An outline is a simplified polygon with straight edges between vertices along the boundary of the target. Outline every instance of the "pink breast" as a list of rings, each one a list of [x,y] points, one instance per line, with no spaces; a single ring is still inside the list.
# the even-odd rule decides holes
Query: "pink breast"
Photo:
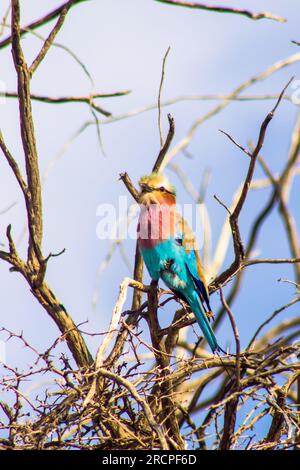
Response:
[[[141,246],[145,248],[151,248],[164,240],[169,239],[174,233],[174,210],[170,205],[151,204],[153,205],[146,206],[142,205],[138,225],[138,239]]]

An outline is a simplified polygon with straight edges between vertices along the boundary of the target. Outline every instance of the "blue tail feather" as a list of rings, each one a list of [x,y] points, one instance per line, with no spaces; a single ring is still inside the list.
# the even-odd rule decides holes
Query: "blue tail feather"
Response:
[[[192,302],[192,303],[191,307],[203,334],[211,349],[213,353],[214,353],[220,349],[215,336],[208,319],[204,309],[199,299],[197,297],[197,301]]]

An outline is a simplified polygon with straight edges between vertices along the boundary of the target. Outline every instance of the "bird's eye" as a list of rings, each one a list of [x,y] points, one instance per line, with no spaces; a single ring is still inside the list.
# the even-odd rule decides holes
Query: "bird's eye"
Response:
[[[158,189],[162,192],[166,191],[165,190],[165,188],[163,186]]]

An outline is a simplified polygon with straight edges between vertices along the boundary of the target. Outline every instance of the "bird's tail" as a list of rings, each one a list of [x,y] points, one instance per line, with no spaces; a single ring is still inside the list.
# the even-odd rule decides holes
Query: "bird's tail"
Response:
[[[211,349],[214,354],[217,351],[221,350],[218,344],[215,336],[208,319],[205,311],[198,296],[195,296],[190,303],[190,306],[195,316],[203,334]]]

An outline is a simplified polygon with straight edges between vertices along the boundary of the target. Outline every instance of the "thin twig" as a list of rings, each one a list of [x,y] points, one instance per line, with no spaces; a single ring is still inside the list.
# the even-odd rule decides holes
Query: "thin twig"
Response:
[[[72,6],[89,0],[68,0],[63,4],[45,15],[39,19],[27,25],[26,27],[20,28],[20,38],[29,31],[34,30],[44,25],[58,17],[65,8],[70,4]],[[12,35],[11,35],[4,39],[0,43],[0,49],[7,47],[12,41]]]
[[[101,368],[98,372],[98,374],[108,378],[110,378],[118,382],[129,390],[133,397],[142,407],[144,411],[147,420],[150,426],[156,433],[158,437],[161,444],[163,450],[168,450],[169,448],[163,432],[160,425],[156,422],[152,413],[151,409],[148,404],[146,400],[145,400],[140,396],[135,388],[131,382],[120,376],[111,372],[106,369]]]
[[[120,319],[122,313],[122,309],[124,304],[126,300],[128,287],[130,286],[143,291],[147,291],[147,288],[140,283],[136,281],[129,278],[124,278],[120,286],[120,290],[118,299],[114,307],[110,324],[108,331],[103,341],[99,347],[96,355],[95,364],[95,371],[96,371],[103,366],[105,360],[104,355],[108,348],[117,329]],[[96,375],[88,393],[83,403],[83,407],[87,407],[96,392],[97,379]]]
[[[240,340],[237,326],[232,312],[224,297],[222,288],[220,288],[220,295],[221,301],[227,313],[230,320],[230,321],[234,335],[236,344],[236,390],[239,390],[240,386],[240,355],[241,351]]]
[[[238,271],[245,257],[245,253],[239,230],[238,221],[241,211],[246,199],[253,178],[256,161],[260,151],[263,145],[267,128],[274,115],[275,112],[278,107],[287,88],[293,79],[293,77],[286,85],[280,94],[276,103],[272,110],[268,114],[261,125],[257,143],[251,157],[247,173],[239,198],[233,211],[229,218],[232,233],[235,258],[231,266],[220,275],[214,282],[215,285],[222,285],[230,279],[234,273]]]
[[[265,19],[269,19],[274,20],[280,22],[286,22],[286,19],[280,16],[272,14],[273,13],[268,12],[254,13],[249,10],[222,6],[211,6],[201,3],[195,2],[191,2],[175,0],[154,0],[163,3],[164,3],[176,6],[180,6],[195,9],[199,9],[207,11],[223,13],[239,14],[247,17],[253,20]]]
[[[264,321],[258,328],[249,342],[246,351],[249,350],[254,343],[259,334],[264,327],[268,324],[278,315],[283,311],[300,301],[300,297],[297,297],[282,307],[274,311],[271,316]]]
[[[29,73],[31,77],[46,55],[48,51],[53,43],[65,20],[67,14],[69,10],[73,5],[74,1],[69,1],[62,10],[57,21],[57,22],[51,31],[44,43],[40,51],[37,56],[34,60],[29,68]]]
[[[238,86],[227,96],[225,100],[218,104],[209,111],[195,121],[190,128],[187,133],[167,154],[164,162],[165,166],[180,152],[184,150],[188,147],[198,128],[201,125],[209,119],[218,114],[245,90],[256,83],[264,80],[281,69],[300,61],[300,53],[297,53],[283,60],[276,62],[261,73],[250,78]]]
[[[159,88],[158,99],[158,126],[160,138],[160,148],[164,147],[163,146],[164,141],[163,134],[162,126],[161,107],[161,97],[164,80],[165,72],[165,66],[166,60],[170,50],[170,46],[169,46],[164,56],[162,64],[162,68],[160,84]]]
[[[161,149],[154,165],[152,171],[157,173],[157,172],[161,171],[165,168],[165,164],[164,160],[166,156],[171,143],[174,136],[175,130],[175,125],[173,117],[169,114],[168,113],[169,129],[168,134],[164,144]]]

